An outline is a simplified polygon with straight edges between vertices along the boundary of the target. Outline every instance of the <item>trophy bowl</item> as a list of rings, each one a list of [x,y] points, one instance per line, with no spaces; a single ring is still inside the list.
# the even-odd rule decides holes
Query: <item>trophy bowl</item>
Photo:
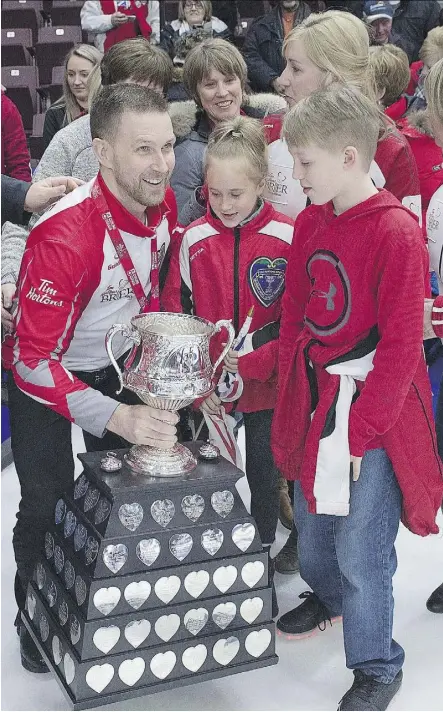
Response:
[[[176,411],[189,405],[197,398],[205,398],[214,390],[213,377],[218,367],[231,347],[235,337],[234,327],[229,320],[221,320],[214,324],[202,318],[184,314],[162,312],[142,314],[133,317],[130,325],[114,324],[106,335],[106,347],[110,360],[117,372],[120,383],[119,394],[124,387],[134,392],[144,404],[161,410]],[[145,445],[134,445],[125,457],[127,464],[137,473],[157,477],[170,477],[189,473],[198,463],[188,448],[178,443],[172,449],[166,450]],[[213,366],[210,360],[209,349],[210,339],[223,328],[229,331],[226,346]],[[126,349],[129,340],[134,345],[125,360],[122,374],[112,349],[113,339],[118,333],[120,337],[120,343],[117,348],[118,358]]]

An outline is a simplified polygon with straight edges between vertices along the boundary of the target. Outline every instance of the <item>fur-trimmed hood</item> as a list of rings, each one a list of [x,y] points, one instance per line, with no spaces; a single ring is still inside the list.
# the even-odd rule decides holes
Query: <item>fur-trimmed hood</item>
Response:
[[[430,138],[434,138],[434,137],[430,123],[428,113],[426,110],[419,110],[421,111],[411,112],[407,117],[407,121],[410,126],[414,128],[422,134],[429,136]]]
[[[191,100],[183,102],[175,102],[169,105],[169,110],[175,134],[177,138],[181,139],[189,135],[194,128],[198,117],[198,107],[194,101]],[[277,113],[287,108],[287,104],[284,98],[272,93],[267,93],[263,94],[252,94],[247,96],[247,103],[251,108],[263,110],[264,115]]]

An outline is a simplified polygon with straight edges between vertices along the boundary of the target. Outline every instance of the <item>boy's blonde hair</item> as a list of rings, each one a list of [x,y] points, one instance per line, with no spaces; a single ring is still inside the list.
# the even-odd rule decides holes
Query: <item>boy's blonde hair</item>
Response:
[[[284,119],[282,135],[290,147],[304,148],[312,144],[332,152],[338,152],[349,146],[356,147],[363,160],[364,169],[368,171],[376,152],[379,135],[379,113],[376,105],[359,91],[352,87],[335,84],[323,90],[315,92],[292,107]]]
[[[239,77],[244,94],[247,86],[247,67],[245,61],[237,48],[225,40],[218,38],[203,41],[193,48],[186,57],[183,69],[183,81],[188,94],[193,98],[197,105],[201,107],[201,103],[198,91],[198,85],[210,74],[213,69],[228,77]]]
[[[222,123],[213,130],[210,136],[205,156],[204,169],[206,175],[210,158],[234,160],[239,158],[244,160],[246,167],[246,171],[252,180],[256,180],[258,184],[265,179],[268,171],[268,151],[262,123],[255,119],[242,116]]]
[[[419,53],[420,58],[428,67],[432,67],[438,61],[443,58],[443,27],[437,27],[429,31],[429,32],[424,41]]]
[[[401,95],[406,89],[410,80],[410,73],[408,55],[400,48],[391,44],[387,44],[382,46],[375,46],[370,48],[369,61],[369,67],[372,74],[377,93],[381,98],[380,100],[385,107],[389,106],[399,99]]]
[[[325,73],[325,87],[328,82],[333,81],[357,88],[367,96],[375,101],[375,90],[369,70],[369,37],[364,23],[351,13],[333,10],[318,14],[312,14],[290,32],[284,41],[283,48],[283,53],[291,41],[299,39],[303,41],[304,48],[309,59],[321,70]]]
[[[212,18],[212,2],[209,0],[201,0],[205,12],[204,19],[204,23],[209,22]],[[180,0],[178,7],[178,19],[182,22],[186,21],[185,14],[184,10],[185,0]]]
[[[437,123],[443,126],[443,59],[441,59],[436,63],[434,64],[426,77],[425,84],[425,93],[427,100],[427,110],[432,123]]]

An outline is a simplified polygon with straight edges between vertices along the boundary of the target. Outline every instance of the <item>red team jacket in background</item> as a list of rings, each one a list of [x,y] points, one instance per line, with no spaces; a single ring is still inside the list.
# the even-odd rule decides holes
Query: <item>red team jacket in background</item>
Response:
[[[28,237],[19,275],[15,338],[9,337],[13,344],[13,373],[16,384],[26,394],[49,407],[94,435],[101,437],[108,421],[117,405],[116,401],[89,387],[73,375],[73,371],[96,371],[111,365],[105,346],[105,335],[114,323],[129,324],[132,317],[140,312],[140,307],[107,231],[105,223],[91,195],[94,179],[63,198],[41,218]],[[120,231],[146,294],[150,293],[151,239],[156,235],[160,269],[160,284],[167,267],[171,234],[176,225],[177,211],[174,193],[169,188],[162,205],[147,210],[148,226],[144,225],[126,210],[110,192],[99,175],[99,181],[116,226]],[[113,345],[116,359],[126,353],[133,343],[117,334]]]
[[[117,26],[107,32],[104,45],[105,51],[114,45],[124,40],[134,38],[140,34],[145,38],[149,39],[152,33],[152,28],[148,21],[148,7],[147,3],[142,4],[134,0],[126,0],[126,2],[117,3],[117,11],[127,15],[136,17],[136,22],[131,21],[119,26]],[[100,0],[102,10],[104,15],[113,15],[116,11],[116,3],[112,0]]]
[[[351,408],[349,424],[350,453],[361,457],[367,450],[383,447],[390,458],[403,495],[403,521],[413,531],[422,535],[437,531],[435,517],[443,495],[443,482],[436,444],[430,388],[422,347],[424,286],[428,271],[428,254],[419,228],[412,215],[387,191],[383,192],[335,217],[332,204],[308,207],[297,219],[289,260],[279,344],[279,374],[278,397],[273,423],[272,446],[276,464],[288,479],[302,479],[302,487],[311,511],[315,512],[314,477],[305,482],[302,475],[303,463],[317,457],[317,450],[304,448],[310,424],[310,399],[309,383],[300,381],[301,375],[295,364],[300,365],[299,346],[310,336],[324,347],[323,363],[327,363],[365,339],[375,325],[380,336],[371,372],[364,383],[357,384],[361,393]],[[318,364],[316,370],[319,392],[319,402],[331,376]]]
[[[27,142],[22,120],[20,113],[14,103],[2,92],[1,99],[1,111],[2,115],[1,138],[1,173],[19,180],[30,182],[31,180],[30,155],[27,146]]]
[[[293,233],[293,221],[275,211],[270,204],[265,204],[258,214],[242,228],[228,229],[214,216],[209,206],[206,216],[188,226],[184,232],[180,250],[172,254],[170,267],[162,297],[162,304],[167,311],[190,313],[213,322],[223,319],[232,319],[237,334],[243,324],[251,307],[254,306],[254,315],[244,354],[239,360],[239,371],[244,381],[244,390],[238,405],[239,411],[252,412],[274,408],[276,396],[276,359],[282,294],[284,289],[288,253]],[[222,349],[221,341],[226,341],[226,331],[213,340],[211,355],[213,362]]]

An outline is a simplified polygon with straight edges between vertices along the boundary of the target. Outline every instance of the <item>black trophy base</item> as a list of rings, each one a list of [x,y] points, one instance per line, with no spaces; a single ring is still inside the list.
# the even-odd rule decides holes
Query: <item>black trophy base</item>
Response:
[[[58,667],[47,653],[36,634],[26,612],[21,613],[22,620],[43,658],[58,682],[65,697],[73,710],[85,710],[126,700],[162,692],[173,689],[228,676],[278,664],[279,658],[275,653],[268,657],[258,660],[252,660],[228,666],[222,669],[199,673],[194,673],[191,677],[161,682],[125,691],[120,691],[109,694],[103,693],[77,701],[62,675]]]

